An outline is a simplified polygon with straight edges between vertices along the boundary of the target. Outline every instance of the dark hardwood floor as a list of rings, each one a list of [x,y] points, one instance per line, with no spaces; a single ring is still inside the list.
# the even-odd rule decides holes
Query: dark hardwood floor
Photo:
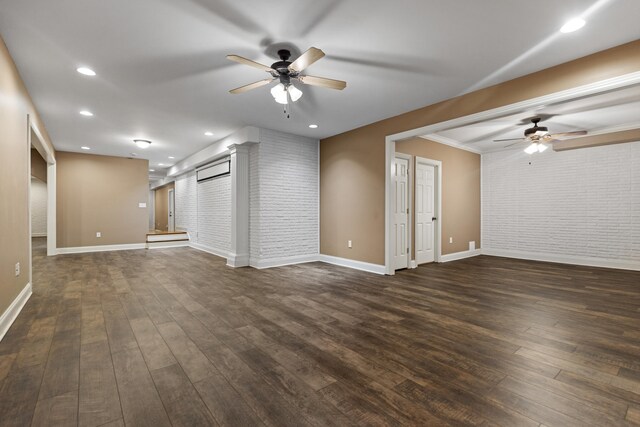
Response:
[[[0,425],[5,426],[75,425],[92,426],[227,426],[470,425],[539,426],[640,425],[640,273],[485,257],[420,267],[388,278],[318,263],[264,270],[227,268],[221,258],[187,248],[128,251],[46,257],[41,247],[34,256],[34,294],[0,345]]]

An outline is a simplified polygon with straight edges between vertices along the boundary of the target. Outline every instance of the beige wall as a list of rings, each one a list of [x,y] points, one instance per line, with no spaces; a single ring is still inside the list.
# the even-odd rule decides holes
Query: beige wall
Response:
[[[29,252],[29,205],[28,190],[30,183],[29,159],[30,153],[27,125],[27,114],[42,134],[46,144],[53,150],[51,142],[9,53],[2,39],[0,40],[0,205],[0,315],[4,312],[29,282],[28,272]],[[22,274],[15,278],[14,267],[18,261],[21,265]]]
[[[481,233],[481,193],[480,189],[481,177],[480,171],[481,165],[481,156],[477,154],[438,143],[421,138],[414,138],[396,143],[396,152],[407,154],[414,156],[411,168],[415,172],[415,156],[442,161],[442,215],[441,219],[442,233],[441,249],[443,255],[468,250],[469,241],[475,241],[477,249],[481,247],[480,237]],[[412,259],[415,259],[415,235],[411,235]],[[415,186],[412,184],[412,212],[415,212]],[[453,243],[449,243],[449,237],[453,237]]]
[[[147,203],[148,193],[148,164],[147,160],[63,152],[57,152],[57,244],[59,248],[72,247],[140,243],[145,243],[148,224],[148,215],[147,208],[139,208],[138,203]],[[96,232],[101,232],[102,238],[96,238]]]
[[[640,71],[640,40],[500,84],[368,125],[321,141],[320,150],[321,159],[320,190],[321,253],[324,254],[384,265],[385,136],[401,132],[544,95],[633,72]],[[347,248],[347,240],[353,240],[353,249]]]
[[[168,231],[168,193],[170,189],[175,189],[175,183],[171,183],[167,185],[162,187],[155,190],[155,230]]]
[[[47,165],[45,161],[37,150],[32,148],[30,153],[31,161],[31,176],[37,178],[41,181],[45,183],[47,182]]]

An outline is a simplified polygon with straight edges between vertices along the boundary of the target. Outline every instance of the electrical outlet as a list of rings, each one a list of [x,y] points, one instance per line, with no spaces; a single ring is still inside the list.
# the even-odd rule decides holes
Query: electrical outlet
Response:
[[[449,243],[452,244],[453,242],[453,237],[450,237],[449,239]]]
[[[352,241],[350,240],[348,240],[348,248],[352,248]]]
[[[20,264],[20,262],[17,262],[15,265],[15,275],[16,277],[20,276],[21,269]]]
[[[101,232],[96,232],[96,236],[97,238],[101,238]]]

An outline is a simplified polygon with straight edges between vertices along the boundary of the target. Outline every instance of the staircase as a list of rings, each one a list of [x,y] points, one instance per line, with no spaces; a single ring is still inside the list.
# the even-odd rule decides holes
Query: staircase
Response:
[[[186,231],[176,231],[172,232],[156,231],[147,233],[146,238],[146,249],[177,247],[184,246],[188,246],[190,238]]]

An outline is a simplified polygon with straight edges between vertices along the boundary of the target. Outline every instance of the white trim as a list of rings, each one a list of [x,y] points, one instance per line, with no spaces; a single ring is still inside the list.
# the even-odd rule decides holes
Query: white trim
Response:
[[[146,249],[165,249],[179,247],[188,247],[190,246],[188,241],[161,241],[159,242],[148,242],[146,245]]]
[[[483,152],[477,149],[468,146],[456,140],[450,138],[435,134],[430,134],[428,135],[421,135],[418,137],[428,140],[441,144],[449,146],[471,152],[477,154],[482,154]]]
[[[249,266],[250,258],[249,254],[243,254],[229,253],[227,257],[227,266],[234,268],[245,267]]]
[[[46,232],[44,233],[31,233],[31,237],[47,237],[47,233]]]
[[[434,260],[436,262],[441,262],[442,252],[442,182],[443,170],[442,161],[435,160],[416,156],[416,171],[417,169],[417,164],[420,163],[434,166],[436,170],[437,188],[437,192],[435,196],[435,201],[437,208],[436,217],[437,217],[435,230],[434,243],[435,247]]]
[[[547,106],[572,99],[610,91],[640,83],[640,71],[588,84],[531,99],[526,100],[465,116],[386,136],[385,141],[385,270],[387,275],[395,275],[391,246],[393,242],[393,209],[391,197],[393,192],[391,175],[396,141],[430,134],[447,129],[508,115],[545,105]]]
[[[448,254],[442,255],[439,262],[445,263],[448,262],[464,259],[477,256],[483,253],[481,249],[477,249],[471,250],[464,251]]]
[[[381,275],[385,275],[385,266],[383,265],[375,264],[359,261],[343,258],[320,254],[318,260],[325,263],[354,269],[364,271]]]
[[[306,263],[311,262],[316,262],[320,259],[318,254],[312,254],[310,255],[302,255],[285,257],[262,259],[250,259],[249,265],[257,269],[261,269],[284,266],[289,265]]]
[[[211,247],[197,243],[193,242],[189,242],[188,246],[194,249],[209,253],[210,254],[223,258],[227,259],[229,255],[229,252],[227,251]]]
[[[146,243],[138,243],[134,244],[120,244],[110,245],[88,246],[76,247],[58,248],[56,253],[60,255],[65,254],[90,253],[95,252],[116,251],[127,250],[131,250],[146,249]]]
[[[577,265],[595,267],[620,269],[629,270],[640,271],[640,264],[638,261],[600,258],[575,256],[558,254],[554,254],[530,252],[512,250],[490,249],[485,248],[480,250],[484,255],[520,259],[555,263]]]
[[[2,340],[7,332],[20,313],[26,303],[32,295],[32,287],[31,282],[29,282],[0,317],[0,341]]]
[[[187,232],[171,232],[173,233],[155,234],[151,234],[147,235],[146,239],[147,243],[156,242],[171,242],[176,240],[177,238],[181,240],[185,239],[189,239],[190,237]]]

